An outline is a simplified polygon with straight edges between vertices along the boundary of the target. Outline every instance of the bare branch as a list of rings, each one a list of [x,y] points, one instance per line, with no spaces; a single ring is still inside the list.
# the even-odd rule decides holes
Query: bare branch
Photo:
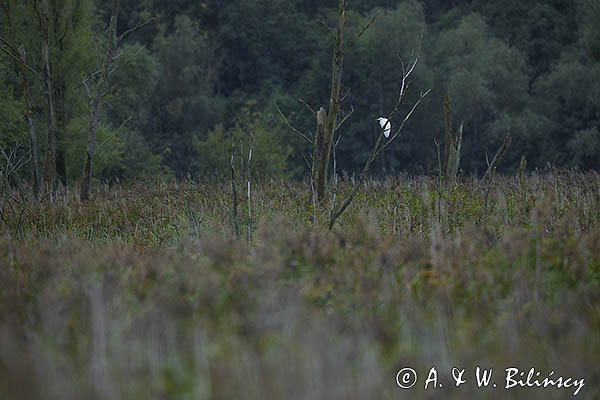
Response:
[[[334,31],[324,20],[318,19],[317,18],[317,22],[324,26],[334,39],[337,39],[337,35]]]
[[[341,102],[339,103],[343,102],[350,93],[351,92],[351,88],[348,88],[345,93],[341,96],[339,101]]]
[[[82,86],[86,86],[91,79],[100,74],[100,70],[98,69],[88,75],[85,75],[82,81],[76,86],[73,88],[76,90],[82,87]]]
[[[292,125],[291,124],[280,109],[276,102],[274,102],[274,104],[278,112],[288,127],[295,133],[310,144],[312,145],[313,141],[306,135]]]
[[[4,38],[0,37],[0,51],[1,50],[17,63],[20,63],[21,61],[18,55],[19,53],[18,49]],[[33,69],[30,65],[26,63],[25,66],[40,82],[42,79],[35,69]]]
[[[120,67],[126,65],[138,56],[141,51],[147,47],[143,45],[133,54],[120,64],[111,66],[113,67],[107,71],[107,76],[111,75]],[[93,78],[101,74],[101,65],[96,70],[90,74],[85,76],[83,80],[75,87],[76,90],[83,86],[86,87],[87,92],[89,97],[90,92],[88,82]],[[120,53],[115,56],[111,58],[113,62],[117,60],[122,54],[122,52],[118,52]],[[102,93],[102,97],[109,93],[107,92]]]
[[[135,26],[129,29],[124,32],[119,36],[118,35],[117,41],[119,42],[124,38],[130,34],[138,30],[154,21],[156,18],[152,17],[152,18],[145,20],[145,21],[140,19],[136,24]]]
[[[19,61],[18,57],[12,52],[10,48],[6,47],[0,46],[0,50],[6,54],[8,56],[16,63],[20,62]],[[0,40],[1,42],[1,37]]]
[[[504,139],[502,144],[496,153],[491,163],[489,163],[488,167],[484,176],[482,180],[485,180],[491,176],[495,171],[498,164],[502,160],[511,144],[512,136],[509,132]],[[486,157],[487,159],[487,154]]]
[[[91,94],[90,88],[88,83],[89,77],[85,77],[81,84],[76,88],[83,86],[85,87],[88,98],[89,99],[91,99],[92,95]]]
[[[410,111],[406,115],[405,117],[395,132],[385,144],[375,153],[375,157],[377,157],[390,143],[396,139],[403,129],[405,125],[424,98],[431,92],[431,88],[425,92],[421,92],[418,100],[414,104]]]
[[[300,98],[299,97],[298,101],[305,105],[313,114],[316,114],[316,112],[304,99]]]
[[[354,183],[352,191],[345,199],[339,208],[331,210],[329,222],[329,229],[332,229],[338,219],[349,206],[352,202],[360,189],[369,171],[372,164],[380,154],[398,135],[402,130],[406,122],[409,119],[420,103],[429,93],[432,90],[431,89],[421,93],[419,98],[415,103],[412,108],[407,114],[399,127],[391,138],[385,143],[381,145],[383,135],[379,135],[375,144],[372,149],[370,154],[356,183]]]
[[[419,60],[419,56],[415,57],[413,62],[409,68],[407,72],[403,60],[398,53],[398,57],[400,60],[403,72],[403,75],[401,85],[398,102],[398,106],[400,105],[407,90],[409,86],[408,79],[414,70]],[[412,57],[412,51],[411,54]]]
[[[369,21],[354,38],[351,42],[348,48],[348,49],[352,49],[357,42],[362,36],[372,25],[375,21],[382,9],[378,9],[372,16]]]
[[[9,42],[5,39],[1,37],[0,38],[0,44],[2,44],[8,48],[8,50],[4,49],[5,52],[10,56],[18,60],[17,53],[18,55],[18,52],[16,48]]]
[[[340,128],[353,113],[355,110],[353,106],[351,106],[351,110],[344,116],[340,122],[336,125],[335,130],[336,131]]]
[[[121,129],[132,119],[132,118],[131,114],[129,117],[124,120],[118,128],[114,131],[112,135],[111,135],[107,138],[100,144],[98,145],[97,149],[99,149],[105,144],[109,141],[115,136],[116,136]]]
[[[120,67],[121,67],[126,65],[136,58],[146,47],[145,45],[142,45],[136,52],[124,60],[122,63],[116,64],[113,67],[108,73],[108,75],[110,75]],[[119,57],[124,53],[120,52],[114,57],[113,56],[113,61],[117,61]]]
[[[312,155],[310,158],[305,155],[303,155],[303,158],[305,162],[308,169],[310,170],[312,165]],[[312,176],[311,177],[312,179]]]
[[[20,179],[17,173],[22,170],[25,165],[31,160],[31,152],[27,151],[19,157],[18,153],[21,147],[19,144],[11,149],[9,153],[6,152],[5,147],[0,147],[0,154],[6,163],[5,168],[3,172],[3,176],[8,182],[11,178],[16,180],[19,185]]]

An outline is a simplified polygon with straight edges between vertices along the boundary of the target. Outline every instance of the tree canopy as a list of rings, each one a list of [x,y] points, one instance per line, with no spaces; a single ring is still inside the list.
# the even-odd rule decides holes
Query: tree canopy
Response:
[[[455,123],[465,122],[460,170],[465,174],[483,174],[488,159],[509,133],[513,141],[499,170],[514,171],[525,156],[528,168],[569,167],[600,170],[600,6],[596,0],[470,0],[371,0],[349,5],[347,31],[357,33],[380,10],[375,21],[345,57],[342,114],[355,110],[343,127],[342,139],[336,149],[337,173],[352,175],[362,164],[379,130],[376,118],[387,113],[394,103],[402,74],[402,62],[419,53],[419,63],[411,84],[421,90],[432,89],[397,141],[377,162],[374,174],[437,173],[438,157],[435,141],[444,137],[444,97],[450,96]],[[252,148],[256,159],[249,173],[300,178],[307,176],[305,154],[310,154],[309,145],[289,131],[275,110],[276,101],[295,127],[314,132],[315,117],[308,108],[328,107],[333,44],[327,26],[333,26],[335,2],[308,0],[206,0],[122,0],[118,29],[124,36],[116,55],[109,93],[105,95],[98,134],[98,159],[93,175],[106,181],[155,174],[209,178],[227,173],[232,142],[240,148]],[[79,180],[86,146],[85,126],[90,112],[83,80],[94,73],[111,9],[106,2],[87,0],[49,0],[48,39],[57,129],[57,171],[64,183]],[[20,48],[25,52],[39,151],[44,156],[49,129],[43,79],[44,63],[39,1],[0,0],[0,145],[4,150],[15,149],[27,158],[26,104],[17,54]]]

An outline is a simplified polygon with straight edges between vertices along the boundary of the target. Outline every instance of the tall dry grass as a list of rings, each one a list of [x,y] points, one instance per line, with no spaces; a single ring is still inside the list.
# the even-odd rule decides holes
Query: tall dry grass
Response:
[[[552,389],[503,391],[478,389],[472,384],[450,389],[452,366],[502,368],[517,366],[585,378],[587,384],[577,397],[592,400],[600,395],[600,175],[564,172],[496,178],[484,184],[473,178],[445,188],[435,179],[406,177],[370,182],[334,231],[327,230],[325,220],[313,224],[312,203],[305,185],[270,181],[253,186],[251,240],[234,236],[230,211],[231,189],[209,184],[149,182],[137,185],[100,187],[88,204],[79,205],[76,190],[61,193],[54,204],[45,203],[35,208],[26,203],[4,204],[0,256],[0,398],[13,399],[181,399],[303,399],[488,398],[559,399],[572,397],[572,391]],[[395,373],[407,365],[422,372],[436,365],[445,389],[424,391],[422,387],[403,392],[395,384]]]

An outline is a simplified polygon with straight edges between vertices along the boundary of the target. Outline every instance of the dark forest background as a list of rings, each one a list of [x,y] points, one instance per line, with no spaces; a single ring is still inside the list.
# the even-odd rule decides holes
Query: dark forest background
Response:
[[[422,56],[413,76],[411,96],[418,96],[420,90],[432,89],[399,138],[376,163],[373,174],[436,174],[439,163],[434,140],[444,141],[444,96],[450,95],[455,121],[464,121],[463,153],[460,168],[463,174],[481,174],[508,132],[513,141],[499,169],[510,173],[524,160],[528,169],[555,167],[600,168],[600,3],[596,0],[424,0],[364,0],[349,3],[348,32],[358,32],[377,8],[382,10],[375,22],[344,60],[344,110],[356,109],[343,128],[343,136],[336,151],[337,173],[351,175],[362,165],[379,130],[376,118],[389,112],[397,96],[402,70],[397,54],[407,60],[417,52]],[[275,101],[294,125],[306,131],[314,129],[314,115],[297,99],[301,98],[315,109],[328,105],[332,39],[321,21],[334,25],[334,1],[298,0],[241,0],[219,1],[173,0],[122,0],[117,32],[127,34],[119,44],[116,62],[102,108],[94,173],[97,178],[112,181],[151,175],[161,175],[207,179],[218,178],[228,173],[232,138],[241,158],[252,150],[251,173],[299,179],[308,176],[306,157],[311,147],[290,131],[276,111]],[[111,8],[110,1],[74,0],[49,0],[49,41],[58,134],[57,171],[63,183],[76,182],[82,175],[90,108],[82,81],[96,71]],[[5,154],[28,153],[28,140],[19,75],[14,60],[0,52],[0,144]],[[32,71],[43,71],[36,1],[0,0],[0,38],[25,50]],[[31,96],[41,158],[45,152],[47,127],[43,87],[32,78]]]

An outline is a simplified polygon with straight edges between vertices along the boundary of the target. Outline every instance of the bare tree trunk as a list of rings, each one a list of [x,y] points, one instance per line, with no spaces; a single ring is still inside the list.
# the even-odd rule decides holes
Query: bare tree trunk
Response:
[[[442,173],[446,182],[455,182],[458,174],[460,162],[462,143],[462,138],[464,123],[461,124],[454,137],[452,118],[452,109],[450,96],[446,93],[444,104],[445,137],[444,160],[443,169]]]
[[[457,178],[458,174],[461,156],[462,142],[462,137],[463,133],[464,123],[461,123],[457,132],[456,137],[451,139],[451,141],[448,154],[448,158],[446,168],[446,178],[447,182],[455,182]]]
[[[317,170],[317,197],[319,201],[325,200],[330,158],[333,139],[336,127],[337,119],[340,108],[340,98],[342,83],[342,72],[344,51],[343,44],[343,37],[345,26],[345,16],[347,0],[338,0],[338,19],[337,28],[334,35],[335,42],[333,52],[331,87],[329,109],[324,129],[322,148],[319,163]]]
[[[90,100],[90,123],[88,135],[88,141],[84,165],[80,198],[83,203],[89,200],[94,157],[96,152],[97,132],[97,128],[101,107],[101,103],[103,96],[107,93],[109,85],[109,76],[113,63],[113,56],[118,43],[117,30],[117,22],[120,4],[120,0],[113,0],[108,32],[109,38],[107,48],[101,63],[97,82],[92,91],[89,90],[88,82],[83,82],[86,86]]]
[[[448,163],[450,152],[450,148],[452,145],[452,135],[453,133],[451,108],[450,95],[446,94],[444,102],[444,111],[445,133],[445,144],[444,148],[443,171],[443,175],[447,177],[448,171]]]
[[[334,138],[336,132],[341,126],[353,113],[353,108],[338,122],[338,116],[340,112],[342,98],[341,97],[343,62],[345,50],[351,50],[358,40],[372,25],[381,10],[375,12],[369,21],[349,43],[345,44],[344,39],[347,0],[338,0],[337,21],[337,26],[335,30],[329,27],[326,22],[320,21],[327,29],[334,39],[329,108],[328,112],[322,106],[317,113],[305,102],[300,99],[317,117],[317,128],[312,139],[291,125],[275,102],[277,110],[289,128],[306,141],[313,146],[313,162],[311,172],[311,184],[314,202],[316,198],[320,203],[326,198],[331,154],[335,151]]]
[[[36,133],[33,116],[33,106],[31,96],[31,90],[29,81],[27,77],[27,69],[26,54],[24,48],[20,46],[19,50],[19,61],[18,66],[25,109],[24,115],[27,123],[29,132],[32,175],[31,177],[33,193],[36,200],[39,198],[39,173],[38,164],[37,141]]]
[[[311,177],[312,177],[313,188],[317,188],[318,184],[318,173],[321,163],[325,126],[327,119],[327,111],[322,107],[316,112],[316,128],[314,140],[313,160],[312,171]]]
[[[56,163],[57,131],[56,119],[53,98],[53,90],[49,50],[49,13],[48,0],[41,0],[38,9],[42,47],[42,55],[44,67],[44,88],[48,111],[48,131],[46,155],[44,164],[45,182],[50,191],[54,191],[56,182]]]

